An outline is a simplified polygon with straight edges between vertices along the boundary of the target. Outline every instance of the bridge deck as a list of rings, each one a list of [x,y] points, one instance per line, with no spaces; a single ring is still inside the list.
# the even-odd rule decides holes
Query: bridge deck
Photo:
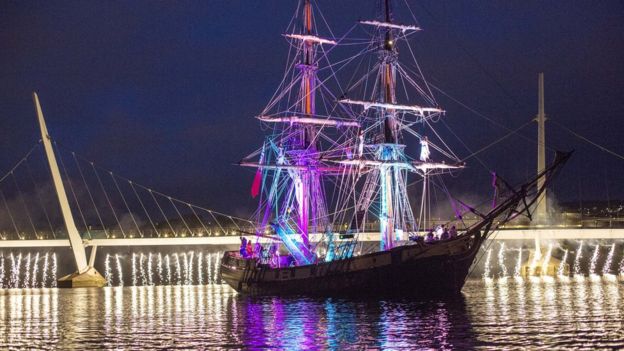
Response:
[[[560,240],[569,239],[573,240],[594,239],[624,239],[624,228],[593,228],[589,229],[575,228],[545,228],[541,229],[513,229],[499,230],[490,237],[495,240],[533,240],[538,233],[542,240]],[[124,246],[182,246],[205,245],[238,245],[240,241],[238,236],[212,236],[208,237],[131,238],[99,239],[83,240],[85,246],[115,247]],[[0,240],[0,248],[70,247],[68,239],[45,239],[43,240]],[[359,235],[361,241],[378,241],[378,233],[363,233]],[[320,235],[316,234],[312,239],[319,240]]]

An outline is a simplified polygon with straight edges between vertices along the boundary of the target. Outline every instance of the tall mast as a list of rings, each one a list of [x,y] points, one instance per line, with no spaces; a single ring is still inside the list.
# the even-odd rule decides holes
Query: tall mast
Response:
[[[398,194],[398,169],[390,165],[381,165],[380,170],[380,211],[379,215],[380,223],[380,250],[386,250],[394,247],[395,226],[395,198]],[[380,28],[380,36],[381,44],[379,56],[381,60],[379,74],[379,79],[381,87],[378,98],[379,102],[386,104],[396,104],[395,85],[397,53],[393,36],[392,28]],[[379,144],[377,150],[377,159],[384,161],[397,161],[402,150],[402,146],[397,144],[398,138],[396,123],[396,111],[391,108],[380,108],[378,114],[379,118],[383,119],[382,127],[383,143]],[[383,0],[383,16],[386,23],[392,23],[392,15],[390,5],[390,0]]]
[[[544,74],[539,72],[538,85],[538,114],[536,119],[538,126],[537,169],[537,174],[540,174],[545,168],[545,124],[546,118],[544,104]],[[537,202],[537,215],[538,221],[544,221],[547,217],[547,209],[546,190],[544,189]],[[538,189],[542,188],[545,181],[544,177],[541,177],[538,181],[537,185]]]
[[[315,113],[315,95],[314,97],[316,79],[315,54],[315,42],[310,40],[304,40],[302,43],[302,63],[297,67],[302,71],[301,90],[301,100],[302,102],[301,111],[305,117],[312,117]],[[299,228],[304,246],[309,247],[310,202],[313,201],[311,187],[318,183],[317,179],[311,178],[318,178],[318,173],[311,170],[304,170],[297,172],[295,179],[295,192],[298,204]],[[303,166],[310,165],[313,161],[311,155],[316,154],[316,127],[313,125],[300,125],[301,141],[301,149],[299,157],[298,164]],[[303,33],[310,37],[313,33],[312,6],[310,0],[305,0],[303,8]]]

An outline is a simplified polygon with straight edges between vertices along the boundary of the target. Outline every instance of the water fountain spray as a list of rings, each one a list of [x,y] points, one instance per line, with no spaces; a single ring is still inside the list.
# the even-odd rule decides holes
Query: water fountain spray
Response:
[[[153,255],[151,251],[148,255],[147,264],[147,275],[148,285],[152,286],[153,284],[153,272],[152,268],[153,264]]]
[[[117,254],[115,256],[116,261],[117,273],[119,284],[119,286],[123,286],[124,285],[123,278],[122,267],[121,263],[120,256],[121,255]]]
[[[107,284],[107,286],[111,286],[112,284],[112,274],[110,264],[110,255],[111,254],[107,253],[105,259],[105,276],[104,274]]]
[[[157,265],[158,265],[157,269],[158,277],[159,284],[163,285],[163,258],[161,253],[159,251],[158,256]]]
[[[32,288],[36,288],[37,286],[36,282],[37,284],[38,266],[39,262],[40,254],[41,253],[37,252],[34,259],[34,263],[33,267],[32,276],[31,286]]]
[[[596,273],[597,264],[599,256],[599,248],[600,248],[599,244],[596,244],[594,250],[591,260],[590,269],[590,275],[595,275]]]
[[[4,254],[0,254],[0,289],[4,289],[5,288],[4,284],[5,274],[5,263]]]
[[[620,262],[618,269],[618,273],[621,275],[624,275],[624,256]]]
[[[171,285],[171,274],[170,257],[168,253],[165,257],[165,265],[167,281],[167,284]]]
[[[582,257],[583,241],[580,241],[579,247],[577,250],[574,263],[574,274],[576,275],[580,275],[581,273],[581,269],[580,264]]]
[[[519,277],[521,276],[522,262],[523,257],[522,252],[522,248],[519,248],[518,251],[518,256],[514,273],[514,276]]]
[[[193,271],[194,255],[194,251],[190,251],[188,255],[189,257],[188,263],[189,261],[188,268],[188,283],[186,284],[192,285],[193,283]]]
[[[12,253],[10,254],[11,264],[11,272],[10,287],[13,288],[19,288],[19,280],[22,256],[21,252],[17,257]]]
[[[484,279],[488,279],[490,276],[490,270],[491,254],[492,250],[490,247],[487,251],[486,259],[485,263],[485,267],[483,277]]]
[[[548,275],[548,270],[549,264],[552,254],[553,245],[554,244],[550,243],[547,250],[542,263],[541,270],[541,275]]]
[[[42,271],[42,279],[41,286],[43,287],[47,286],[48,277],[49,273],[49,252],[46,252],[45,256],[44,257],[44,263]]]
[[[611,272],[611,268],[613,260],[613,258],[615,250],[615,243],[612,243],[607,259],[603,267],[602,271],[603,275],[609,275]]]
[[[57,255],[55,252],[52,256],[52,287],[57,287],[57,274],[58,268],[57,259]]]
[[[182,253],[181,255],[183,260],[184,274],[184,282],[183,284],[187,285],[189,284],[188,280],[189,281],[188,277],[189,275],[189,263],[188,258],[186,253]]]
[[[557,275],[562,276],[566,275],[565,274],[565,266],[567,261],[568,255],[568,251],[569,250],[565,249],[562,259],[558,268]]]
[[[30,288],[31,272],[31,253],[29,252],[25,260],[25,268],[24,266],[25,272],[24,279],[22,284],[24,288]]]
[[[136,257],[136,253],[132,253],[132,284],[133,286],[137,286],[137,276]]]
[[[176,284],[180,285],[182,282],[181,275],[182,277],[180,261],[179,256],[176,252],[175,254],[174,252],[173,257],[175,259],[176,271]]]
[[[208,283],[213,283],[212,266],[212,261],[211,259],[212,255],[213,254],[209,253],[206,255],[207,271],[207,277]]]
[[[145,264],[146,258],[144,254],[142,253],[140,253],[139,263],[139,267],[141,279],[141,285],[147,285],[147,279],[145,269]]]
[[[507,277],[508,274],[507,269],[505,263],[505,244],[503,241],[500,245],[500,248],[498,254],[498,263],[501,270],[500,274],[501,278]]]
[[[197,280],[199,285],[203,285],[202,273],[203,271],[203,253],[201,250],[198,254],[197,259]]]

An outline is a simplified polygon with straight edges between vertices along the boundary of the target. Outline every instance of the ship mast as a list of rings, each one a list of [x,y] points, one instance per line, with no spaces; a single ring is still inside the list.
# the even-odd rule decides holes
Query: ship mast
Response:
[[[328,93],[334,102],[336,100],[317,77],[319,61],[317,55],[324,45],[337,45],[335,41],[317,35],[315,25],[312,0],[302,0],[296,12],[302,11],[301,24],[291,28],[284,35],[297,50],[294,57],[290,56],[285,77],[276,93],[258,119],[264,123],[273,126],[273,134],[268,136],[262,148],[241,161],[240,165],[258,168],[257,174],[262,175],[262,189],[267,190],[260,200],[258,218],[259,222],[258,233],[267,231],[267,227],[271,228],[290,252],[298,264],[310,264],[317,258],[311,248],[309,234],[329,229],[329,222],[322,180],[323,174],[334,173],[343,170],[338,165],[328,163],[321,157],[332,149],[340,149],[341,143],[325,134],[325,130],[335,128],[343,133],[345,128],[356,128],[360,125],[352,118],[341,118],[330,116],[326,105],[320,106],[321,114],[317,111],[316,94],[326,100]],[[258,162],[251,159],[259,156]]]
[[[395,235],[394,195],[398,195],[396,174],[398,170],[394,166],[382,165],[380,169],[380,211],[379,215],[381,240],[381,250],[392,249]],[[380,103],[391,104],[396,104],[395,86],[397,51],[395,45],[391,28],[380,29],[380,36],[383,36],[379,54],[380,60],[379,80],[382,87],[378,98]],[[379,144],[377,150],[377,159],[384,161],[396,161],[404,146],[398,144],[398,136],[396,126],[396,111],[391,108],[382,108],[378,110],[378,117],[383,119],[382,127],[383,143]],[[392,23],[392,16],[390,6],[390,0],[384,0],[384,18],[386,23]]]
[[[395,23],[391,0],[379,0],[380,9],[376,20],[358,21],[363,25],[375,27],[375,38],[377,58],[375,82],[369,96],[362,100],[343,97],[338,102],[364,107],[362,122],[365,132],[369,134],[367,140],[373,141],[365,147],[371,152],[358,159],[341,161],[340,164],[358,165],[362,171],[369,171],[362,192],[360,201],[355,204],[356,212],[370,209],[374,209],[379,220],[380,238],[380,250],[388,250],[397,245],[397,241],[406,239],[403,233],[416,231],[426,223],[429,211],[429,177],[464,167],[455,154],[440,140],[444,146],[435,145],[424,135],[412,127],[432,128],[431,123],[435,122],[434,118],[442,115],[445,111],[438,107],[425,80],[421,77],[424,86],[420,86],[400,63],[397,42],[404,41],[409,48],[407,38],[412,32],[419,31],[420,27],[416,25]],[[407,192],[407,182],[408,172],[414,173],[423,178],[423,187],[420,216],[418,223],[414,217]],[[418,138],[421,147],[420,158],[407,156],[403,133],[408,133]],[[397,97],[398,76],[405,89],[409,85],[415,89],[419,98],[424,104],[409,103],[410,97],[406,92],[401,98]],[[430,146],[452,161],[452,163],[430,161]],[[378,206],[371,207],[374,197]],[[364,96],[368,88],[363,84]],[[367,75],[357,83],[367,79]],[[407,99],[405,103],[397,101]]]
[[[301,108],[302,112],[305,117],[312,117],[315,113],[315,101],[314,97],[315,91],[314,85],[316,81],[316,67],[314,66],[315,42],[311,40],[303,40],[302,63],[297,66],[302,71],[301,90],[302,104]],[[295,178],[296,196],[298,204],[299,228],[304,246],[309,249],[309,223],[310,217],[311,185],[320,183],[318,179],[318,172],[303,170],[298,172]],[[299,125],[301,136],[301,153],[298,165],[308,165],[311,161],[310,154],[316,154],[316,129],[314,125]],[[305,35],[312,36],[312,6],[310,0],[305,0],[303,9],[304,27],[304,31]]]

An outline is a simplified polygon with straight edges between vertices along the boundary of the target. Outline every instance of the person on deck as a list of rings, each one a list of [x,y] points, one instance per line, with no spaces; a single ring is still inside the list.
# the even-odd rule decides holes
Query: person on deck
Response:
[[[453,225],[450,230],[449,233],[450,238],[455,238],[457,235],[457,230],[455,225]]]
[[[446,240],[450,238],[449,233],[446,228],[444,228],[442,234],[440,236],[440,240]]]
[[[430,230],[427,235],[425,239],[425,242],[433,242],[434,240],[434,235],[433,230]]]
[[[261,258],[261,252],[262,246],[259,241],[257,241],[254,248],[254,253],[255,257],[260,258]]]
[[[253,255],[253,249],[252,244],[250,239],[248,242],[247,240],[246,253],[247,257],[252,257]]]
[[[246,257],[246,250],[247,240],[245,237],[241,237],[240,240],[241,240],[241,244],[239,250],[239,252],[242,257]]]

